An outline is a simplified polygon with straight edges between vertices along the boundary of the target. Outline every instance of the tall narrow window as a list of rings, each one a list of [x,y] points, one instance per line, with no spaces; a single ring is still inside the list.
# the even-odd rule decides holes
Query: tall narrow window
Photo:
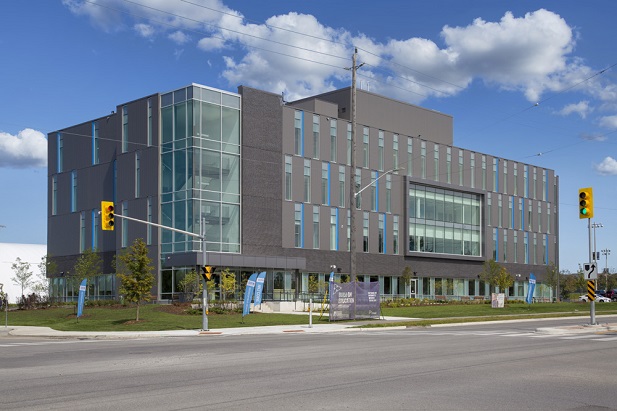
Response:
[[[378,137],[378,170],[383,171],[384,167],[384,132],[381,130],[379,130]]]
[[[440,180],[439,171],[439,145],[435,143],[434,148],[434,178],[435,182]]]
[[[393,254],[398,255],[399,253],[399,217],[395,215],[394,217],[393,215]]]
[[[397,170],[399,166],[398,154],[399,148],[399,140],[398,135],[394,134],[393,137],[393,170]],[[396,174],[399,171],[395,171]]]
[[[521,198],[519,198],[518,203],[520,218],[520,220],[519,229],[522,230],[524,229],[524,206],[523,199]]]
[[[527,210],[527,231],[532,231],[532,217],[533,203],[530,199]]]
[[[425,141],[421,141],[421,178],[424,179],[426,178],[426,143]]]
[[[153,126],[152,105],[152,99],[148,97],[147,104],[147,143],[148,147],[152,146],[153,142]]]
[[[128,151],[128,137],[129,139],[128,132],[128,107],[123,105],[122,110],[122,151],[123,153]]]
[[[526,231],[524,234],[524,262],[525,264],[529,264],[529,241],[528,234]]]
[[[320,147],[320,117],[317,115],[313,115],[313,158],[318,159],[319,159]]]
[[[136,151],[135,154],[135,197],[138,198],[140,197],[140,185],[141,180],[140,169],[140,151]]]
[[[71,173],[71,212],[76,212],[77,210],[77,183],[78,185],[77,178],[77,174],[75,170],[74,169]]]
[[[413,140],[410,136],[407,140],[407,175],[409,176],[413,176]]]
[[[85,212],[81,210],[80,215],[80,253],[83,253],[86,248],[86,231]]]
[[[537,222],[538,228],[537,232],[541,233],[542,231],[542,204],[539,200],[537,203]]]
[[[99,164],[99,131],[98,122],[94,121],[92,123],[92,164],[94,165]]]
[[[507,195],[507,183],[508,177],[507,162],[505,159],[503,162],[503,193],[506,193]]]
[[[352,142],[352,127],[351,123],[348,123],[347,126],[347,151],[346,149],[347,154],[346,159],[346,163],[347,165],[351,165]]]
[[[459,181],[459,185],[461,186],[463,185],[464,177],[464,166],[463,151],[459,149],[458,162],[458,169]]]
[[[493,230],[493,260],[495,261],[499,261],[498,244],[498,230],[499,229],[495,228]]]
[[[508,250],[507,241],[507,230],[503,230],[503,263],[508,262],[507,255],[507,248]]]
[[[515,216],[514,209],[514,197],[512,196],[511,195],[508,204],[509,210],[508,216],[509,224],[509,228],[512,229],[514,228],[514,220]]]
[[[304,137],[303,132],[303,124],[304,112],[296,110],[294,116],[294,128],[295,132],[294,137],[294,153],[297,155],[303,156],[304,153],[303,148],[303,141]]]
[[[524,165],[524,175],[523,179],[524,191],[524,196],[525,198],[529,198],[529,174],[528,165]]]
[[[147,221],[149,222],[153,222],[152,198],[153,197],[148,197],[147,202]],[[148,224],[147,227],[147,235],[146,244],[151,246],[152,242],[152,225]]]
[[[392,184],[391,179],[391,175],[389,174],[387,175],[386,176],[386,212],[390,213],[391,211],[391,186]]]
[[[537,234],[535,233],[533,233],[533,264],[536,265],[538,264],[537,259]]]
[[[369,251],[369,213],[364,211],[363,216],[363,252],[368,253]]]
[[[52,209],[51,211],[52,215],[57,215],[57,196],[58,198],[57,189],[58,191],[57,184],[57,175],[53,175],[55,176],[52,176]]]
[[[537,196],[537,168],[535,167],[533,167],[533,198],[535,199],[539,198]]]
[[[378,247],[378,251],[380,254],[384,254],[386,245],[385,242],[386,241],[385,234],[385,214],[379,214],[378,227],[378,239],[379,243]]]
[[[356,187],[355,191],[357,194],[361,187],[361,170],[357,167],[355,174],[355,181]],[[360,195],[356,195],[356,208],[359,209],[361,208],[361,202],[362,194],[358,194]]]
[[[304,202],[308,204],[311,200],[311,160],[304,159]]]
[[[446,182],[451,185],[451,147],[446,147]]]
[[[550,204],[546,204],[547,220],[547,234],[550,234],[551,230],[551,206]]]
[[[518,231],[514,231],[513,233],[514,245],[513,249],[514,253],[514,263],[518,263]]]
[[[471,153],[470,156],[470,186],[471,188],[475,188],[475,153]]]
[[[483,154],[481,158],[482,176],[482,190],[486,190],[486,165],[487,167],[486,160],[486,156],[484,155]]]
[[[296,203],[294,206],[294,244],[296,248],[303,248],[303,205]]]
[[[330,250],[338,250],[338,228],[337,230],[338,224],[338,208],[331,208],[330,211]]]
[[[493,158],[493,182],[493,186],[492,190],[495,192],[499,191],[498,190],[498,176],[497,172],[498,166],[498,160],[497,158]]]
[[[549,263],[548,258],[548,238],[546,234],[543,234],[543,240],[542,238],[543,246],[543,262],[546,266]]]
[[[335,119],[330,119],[330,159],[333,163],[337,161],[337,120]]]
[[[367,127],[363,127],[363,167],[369,168],[369,128]]]
[[[322,165],[322,179],[321,184],[322,204],[326,205],[330,205],[330,187],[329,178],[330,170],[329,163],[324,162]]]
[[[502,199],[502,195],[500,194],[498,194],[498,227],[503,227],[503,218]]]
[[[371,192],[371,211],[377,211],[378,209],[378,184],[377,177],[378,179],[378,174],[376,171],[372,171],[371,174],[371,179],[372,177],[370,190]]]
[[[92,249],[94,250],[98,249],[98,235],[101,229],[100,226],[100,219],[99,210],[94,209],[91,211],[92,225]]]
[[[547,201],[547,193],[548,189],[547,176],[547,172],[546,170],[542,170],[542,199],[543,201]]]
[[[339,166],[339,207],[346,207],[345,196],[345,166]]]
[[[516,196],[518,196],[518,170],[517,163],[513,163],[513,172],[514,180],[513,185],[514,183],[513,190],[513,194]]]
[[[121,247],[125,248],[126,247],[128,246],[128,220],[126,219],[121,219],[122,221],[122,236]],[[126,201],[124,201],[121,208],[123,217],[124,216],[128,216],[128,205]]]
[[[346,231],[347,241],[347,251],[350,251],[351,247],[350,246],[350,240],[351,236],[350,235],[351,231],[350,229],[351,225],[350,210],[347,210],[347,216],[346,221],[347,221],[346,225],[347,229]]]
[[[292,200],[292,157],[290,156],[285,156],[285,200]]]
[[[63,137],[61,133],[57,133],[56,139],[57,141],[57,173],[61,173],[63,170]]]
[[[320,236],[319,235],[320,228],[319,225],[320,215],[319,210],[319,206],[313,206],[313,248],[315,249],[319,249]]]
[[[492,225],[492,198],[491,193],[487,193],[487,225],[490,226]]]

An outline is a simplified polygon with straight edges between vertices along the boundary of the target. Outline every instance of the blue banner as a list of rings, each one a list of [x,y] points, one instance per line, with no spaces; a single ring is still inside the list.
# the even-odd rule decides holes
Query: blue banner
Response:
[[[334,271],[331,271],[329,278],[329,297],[331,300],[332,296],[334,280]]]
[[[531,304],[533,300],[533,297],[536,283],[536,279],[534,273],[530,273],[529,281],[528,292],[527,296],[525,300],[528,304]]]
[[[250,276],[246,286],[244,299],[243,312],[243,317],[250,313],[250,309],[251,301],[253,297],[256,281],[258,275],[259,274],[255,273]]]
[[[78,302],[77,315],[78,319],[83,313],[83,309],[85,301],[85,297],[87,286],[87,279],[84,279],[81,283],[79,287]]]
[[[264,285],[266,274],[266,272],[261,272],[258,276],[256,280],[255,291],[254,301],[254,305],[261,305],[262,300],[262,296]]]

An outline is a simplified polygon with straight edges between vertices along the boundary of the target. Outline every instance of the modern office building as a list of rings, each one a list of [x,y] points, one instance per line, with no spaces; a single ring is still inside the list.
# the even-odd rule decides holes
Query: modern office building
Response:
[[[266,271],[265,299],[277,301],[301,300],[315,283],[322,288],[334,264],[338,277],[347,280],[350,269],[350,212],[354,212],[358,281],[379,281],[382,299],[402,296],[462,298],[489,295],[491,289],[478,277],[486,260],[495,259],[517,279],[507,294],[514,298],[525,296],[528,275],[533,272],[541,283],[548,264],[558,264],[558,179],[554,171],[453,146],[453,117],[362,90],[357,90],[355,148],[355,170],[351,169],[352,126],[351,87],[287,103],[280,96],[241,85],[237,94],[194,84],[172,91],[148,96],[119,105],[111,114],[49,134],[48,251],[59,267],[52,280],[52,292],[56,298],[72,298],[74,292],[65,281],[78,257],[86,248],[95,248],[104,259],[104,274],[89,286],[90,298],[116,298],[117,288],[111,262],[114,256],[140,237],[148,244],[157,279],[153,293],[159,301],[172,299],[184,274],[203,262],[200,239],[119,217],[114,231],[101,231],[100,201],[113,200],[117,214],[196,233],[205,225],[208,264],[235,271],[239,283],[254,271]],[[350,185],[353,178],[357,195],[350,211]],[[404,272],[412,273],[411,287],[407,288],[401,278]],[[536,295],[551,296],[547,287],[536,287]]]

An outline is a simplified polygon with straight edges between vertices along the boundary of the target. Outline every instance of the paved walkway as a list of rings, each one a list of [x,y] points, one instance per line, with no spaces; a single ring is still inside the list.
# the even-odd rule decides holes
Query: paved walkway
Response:
[[[140,338],[233,335],[281,334],[286,333],[308,333],[347,332],[365,332],[398,329],[405,329],[405,326],[372,327],[361,327],[367,324],[376,324],[376,321],[366,322],[315,324],[309,325],[307,320],[307,324],[272,326],[211,329],[207,331],[193,330],[145,331],[128,331],[108,332],[96,331],[92,332],[86,331],[59,331],[46,327],[16,326],[0,327],[0,338],[13,336],[26,337],[69,338],[110,339],[131,339]],[[589,319],[578,317],[569,317],[582,320],[580,325],[556,327],[541,327],[536,329],[536,333],[551,334],[573,334],[607,332],[617,332],[617,323],[608,323],[600,318],[596,318],[597,325],[587,325],[583,323]],[[414,318],[385,317],[377,322],[382,323],[419,320]],[[465,323],[443,324],[433,325],[430,327],[444,327],[472,325],[478,325],[478,321]],[[489,322],[492,324],[516,321],[521,322],[527,321],[554,320],[550,319],[508,320]]]

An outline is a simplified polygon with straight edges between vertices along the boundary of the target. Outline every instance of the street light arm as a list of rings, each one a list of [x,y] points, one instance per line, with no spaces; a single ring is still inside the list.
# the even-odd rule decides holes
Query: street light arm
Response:
[[[373,181],[371,183],[364,187],[354,194],[354,198],[356,197],[363,191],[369,187],[373,185],[380,179],[385,175],[393,173],[393,172],[401,170],[401,168],[395,168],[397,169],[392,169],[388,171],[387,171],[378,177]]]

